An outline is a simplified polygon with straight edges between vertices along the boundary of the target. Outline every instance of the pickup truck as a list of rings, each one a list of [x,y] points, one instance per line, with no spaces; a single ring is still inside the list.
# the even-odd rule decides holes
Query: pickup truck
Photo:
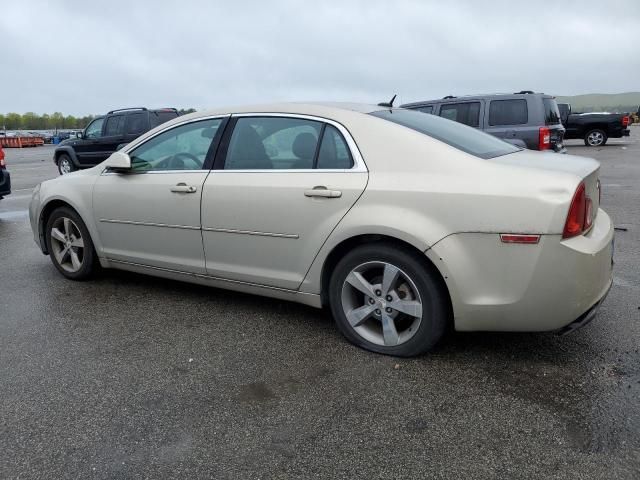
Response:
[[[566,139],[583,139],[586,146],[601,146],[606,144],[608,138],[620,138],[625,136],[629,136],[630,132],[629,128],[630,120],[629,116],[624,114],[593,112],[594,113],[572,113],[571,105],[567,103],[559,103],[558,106],[560,113],[561,121],[566,130],[564,137]]]

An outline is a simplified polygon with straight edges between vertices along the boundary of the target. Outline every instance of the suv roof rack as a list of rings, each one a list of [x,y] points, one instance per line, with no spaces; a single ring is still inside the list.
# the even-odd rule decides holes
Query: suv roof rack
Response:
[[[150,110],[155,113],[155,112],[172,111],[178,112],[178,109],[177,109],[173,107],[164,107],[166,108],[161,108]]]
[[[536,92],[529,90],[521,90],[523,91],[515,92],[513,93],[515,94],[533,94]]]
[[[443,99],[450,99],[457,98],[457,97],[450,95],[446,95],[448,96],[443,97]]]
[[[107,114],[112,114],[116,112],[127,111],[132,110],[136,110],[147,111],[147,108],[143,107],[130,107],[132,108],[127,108],[115,109],[108,112]]]

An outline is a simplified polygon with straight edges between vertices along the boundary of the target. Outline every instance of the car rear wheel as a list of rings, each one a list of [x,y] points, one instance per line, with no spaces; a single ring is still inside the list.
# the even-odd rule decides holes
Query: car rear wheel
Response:
[[[65,277],[75,280],[82,280],[87,278],[97,269],[97,256],[87,228],[78,214],[69,207],[61,207],[53,211],[47,221],[45,237],[48,251],[54,265]]]
[[[586,133],[584,141],[586,146],[600,146],[605,145],[607,141],[607,137],[606,133],[602,130],[598,129],[593,129]]]
[[[360,247],[347,254],[336,266],[330,280],[329,291],[330,306],[339,330],[353,343],[363,348],[379,353],[405,357],[417,355],[429,350],[441,339],[449,319],[448,296],[439,276],[426,266],[418,254],[405,251],[393,245],[377,243]]]
[[[64,175],[72,172],[76,170],[75,166],[68,155],[64,154],[61,154],[58,159],[57,164],[60,175]]]

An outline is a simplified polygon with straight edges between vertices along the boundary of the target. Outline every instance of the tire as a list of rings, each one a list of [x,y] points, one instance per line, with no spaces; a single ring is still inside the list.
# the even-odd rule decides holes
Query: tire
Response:
[[[60,175],[64,175],[72,172],[77,170],[70,158],[67,154],[61,154],[58,158],[56,163],[59,171]]]
[[[60,207],[53,211],[47,220],[45,228],[45,240],[49,255],[54,265],[62,275],[71,280],[84,280],[90,277],[98,268],[98,260],[88,229],[78,214],[72,209],[68,207]]]
[[[605,145],[608,139],[607,134],[603,130],[599,129],[592,129],[586,133],[584,138],[584,142],[586,146],[594,147],[601,146]]]
[[[450,312],[448,292],[438,272],[427,266],[419,254],[404,250],[392,244],[374,243],[359,247],[351,251],[338,262],[331,276],[329,286],[329,299],[331,310],[339,330],[350,342],[364,349],[383,354],[404,357],[419,355],[431,349],[441,339],[450,320]]]

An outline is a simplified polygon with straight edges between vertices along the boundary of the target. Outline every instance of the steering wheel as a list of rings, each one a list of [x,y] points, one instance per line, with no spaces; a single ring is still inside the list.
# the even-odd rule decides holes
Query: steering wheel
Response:
[[[183,157],[192,161],[193,161],[198,168],[202,167],[201,161],[194,155],[190,153],[186,152],[177,153],[170,158],[167,164],[167,168],[171,170],[176,169],[184,169],[184,162],[182,159]]]

